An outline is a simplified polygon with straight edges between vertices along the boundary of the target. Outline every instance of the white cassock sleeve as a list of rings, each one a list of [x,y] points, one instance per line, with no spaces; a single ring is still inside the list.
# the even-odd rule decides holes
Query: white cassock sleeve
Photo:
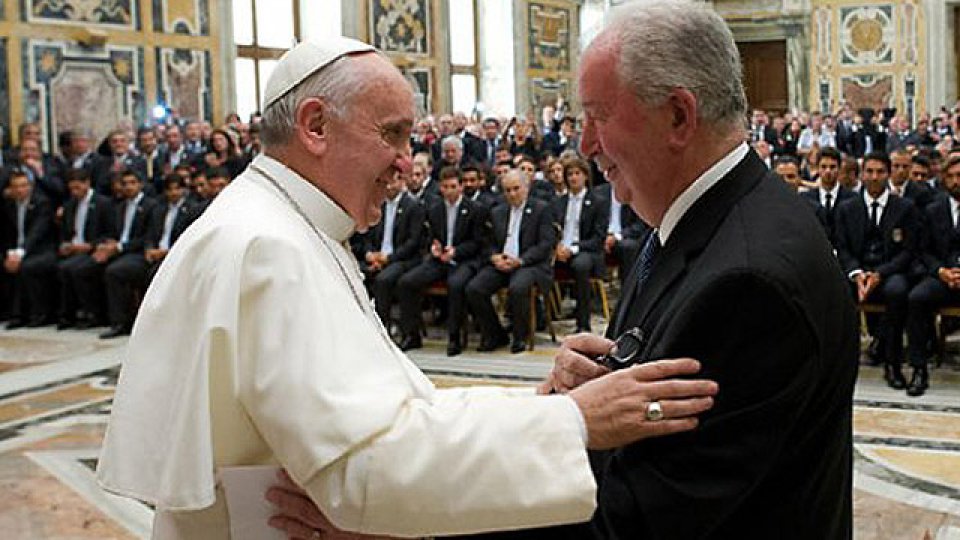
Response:
[[[595,482],[588,463],[578,414],[565,396],[537,396],[508,389],[478,388],[436,390],[410,361],[387,340],[369,310],[360,308],[331,257],[305,252],[295,244],[279,241],[255,241],[245,255],[238,326],[237,391],[239,400],[276,457],[336,525],[348,530],[403,536],[465,533],[585,521],[595,508]]]

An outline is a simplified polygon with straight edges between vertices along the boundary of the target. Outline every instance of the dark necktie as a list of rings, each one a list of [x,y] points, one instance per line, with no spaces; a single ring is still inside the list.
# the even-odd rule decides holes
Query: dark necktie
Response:
[[[879,222],[878,217],[879,212],[878,212],[880,204],[878,201],[873,201],[871,204],[870,219],[872,226],[879,226]]]
[[[833,203],[832,198],[832,194],[830,193],[826,193],[825,196],[825,209],[827,213],[831,213],[832,211]]]
[[[648,236],[641,251],[639,259],[637,275],[637,291],[635,297],[639,297],[645,285],[649,278],[657,254],[661,246],[658,234],[658,230],[654,229]]]

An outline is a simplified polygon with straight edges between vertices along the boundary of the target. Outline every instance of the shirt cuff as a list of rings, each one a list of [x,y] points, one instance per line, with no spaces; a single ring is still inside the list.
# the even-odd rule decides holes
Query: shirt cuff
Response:
[[[563,396],[573,412],[576,419],[580,434],[585,447],[587,446],[588,440],[588,434],[587,429],[583,415],[575,401],[568,396]]]
[[[856,269],[848,274],[848,278],[852,281],[859,275],[863,273],[863,269]]]
[[[579,252],[579,247],[578,245],[574,245],[570,247],[570,250],[573,255],[577,255]]]

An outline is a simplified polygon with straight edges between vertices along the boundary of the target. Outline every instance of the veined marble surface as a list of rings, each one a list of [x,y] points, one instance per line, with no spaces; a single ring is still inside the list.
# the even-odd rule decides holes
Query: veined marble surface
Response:
[[[120,539],[148,538],[153,511],[146,505],[105,493],[97,487],[93,474],[126,341],[100,342],[95,330],[59,332],[46,328],[0,331],[0,530],[3,538],[30,539]],[[956,358],[932,372],[932,390],[919,399],[885,387],[878,368],[862,367],[855,398],[855,488],[854,493],[855,535],[857,539],[903,539],[960,540],[960,365]],[[545,335],[539,336],[537,350],[513,356],[503,350],[493,354],[474,353],[476,337],[467,353],[448,359],[437,329],[433,329],[424,349],[413,352],[412,359],[440,386],[483,384],[531,385],[549,372],[555,347]],[[559,335],[570,330],[564,322],[558,324]]]

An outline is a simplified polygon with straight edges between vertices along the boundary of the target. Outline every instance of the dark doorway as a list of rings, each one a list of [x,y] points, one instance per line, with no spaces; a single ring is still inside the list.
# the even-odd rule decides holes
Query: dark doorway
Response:
[[[787,74],[786,43],[783,39],[776,41],[742,42],[737,43],[741,56],[743,65],[744,83],[750,109],[758,108],[771,112],[783,113],[787,110],[789,101]]]

